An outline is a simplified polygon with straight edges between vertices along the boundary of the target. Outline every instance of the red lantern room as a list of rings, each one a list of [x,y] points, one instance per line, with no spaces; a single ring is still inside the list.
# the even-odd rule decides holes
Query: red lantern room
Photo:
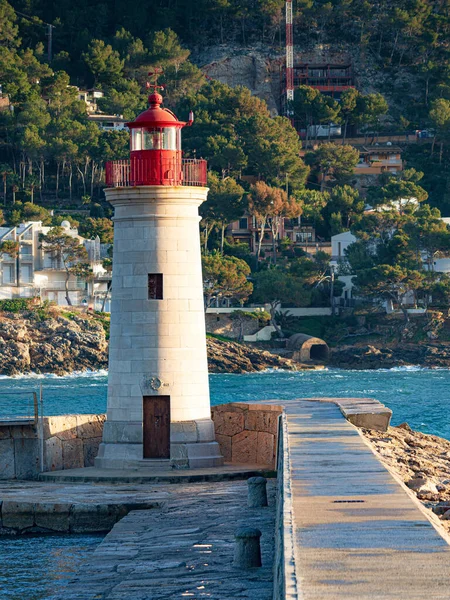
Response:
[[[179,121],[175,115],[168,109],[160,108],[164,98],[158,93],[154,92],[149,97],[149,108],[138,116],[135,121],[127,124],[131,132],[130,149],[131,167],[132,171],[131,178],[135,181],[135,185],[170,185],[181,179],[180,175],[182,171],[181,129],[187,124]]]
[[[130,145],[130,161],[112,161],[106,164],[106,182],[108,187],[143,186],[150,186],[159,185],[172,186],[187,185],[202,186],[206,185],[206,161],[193,159],[183,159],[181,147],[181,129],[187,125],[192,125],[194,115],[190,113],[188,122],[179,121],[175,114],[167,108],[162,108],[163,97],[155,90],[163,88],[155,84],[153,93],[149,97],[149,107],[136,118],[134,122],[126,123],[131,132]]]

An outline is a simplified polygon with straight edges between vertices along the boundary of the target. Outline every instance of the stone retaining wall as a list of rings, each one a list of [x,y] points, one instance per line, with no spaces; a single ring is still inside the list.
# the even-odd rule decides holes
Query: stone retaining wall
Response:
[[[115,524],[131,511],[139,510],[160,509],[165,505],[165,500],[153,499],[145,501],[138,499],[109,499],[107,495],[100,501],[87,502],[72,500],[68,501],[58,498],[54,501],[39,498],[39,488],[35,493],[37,501],[23,501],[18,494],[18,500],[0,499],[0,535],[18,535],[34,533],[98,533],[110,531]],[[78,492],[78,497],[82,496],[84,492]],[[76,488],[73,495],[77,496]]]
[[[277,443],[278,421],[283,409],[279,406],[260,404],[231,403],[212,407],[212,418],[215,426],[216,440],[220,446],[221,452],[226,462],[238,464],[258,464],[267,466],[275,469],[275,462]]]
[[[44,417],[43,426],[43,456],[44,460],[43,471],[50,471],[92,466],[102,438],[103,424],[105,420],[105,415],[65,415]],[[35,479],[41,471],[41,445],[40,426],[29,425],[17,426],[0,426],[0,479]]]
[[[261,404],[231,403],[212,407],[212,418],[215,424],[216,438],[226,462],[237,464],[263,465],[274,469],[277,443],[278,418],[282,411],[281,407]],[[94,466],[94,459],[97,455],[106,415],[65,415],[44,417],[43,436],[44,472]],[[28,425],[0,426],[0,480],[13,479],[36,479],[41,470],[41,441],[38,426]]]
[[[110,504],[96,505],[86,503],[70,504],[54,503],[50,502],[42,503],[3,501],[0,505],[0,535],[11,535],[37,533],[98,533],[110,531],[114,525],[129,512],[130,508],[125,505]],[[132,505],[131,510],[136,509]]]

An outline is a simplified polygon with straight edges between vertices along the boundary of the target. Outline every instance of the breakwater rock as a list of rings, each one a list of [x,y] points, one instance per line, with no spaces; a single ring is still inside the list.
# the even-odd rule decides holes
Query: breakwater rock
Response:
[[[372,345],[360,346],[349,346],[333,348],[331,351],[329,364],[340,368],[353,369],[372,369],[389,368],[401,366],[418,365],[426,367],[450,367],[450,344],[404,344],[392,347],[387,347],[379,348]]]
[[[446,530],[450,533],[450,441],[439,437],[412,430],[406,422],[396,427],[389,427],[388,432],[380,432],[372,430],[361,430],[373,447],[376,453],[387,468],[396,474],[427,508],[438,517]]]

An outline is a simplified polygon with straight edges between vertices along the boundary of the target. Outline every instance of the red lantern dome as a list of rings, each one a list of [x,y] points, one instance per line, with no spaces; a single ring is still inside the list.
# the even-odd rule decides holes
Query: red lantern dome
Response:
[[[182,159],[181,140],[181,129],[194,121],[191,112],[188,122],[179,121],[175,114],[167,108],[162,108],[163,97],[155,90],[149,97],[149,107],[137,117],[134,121],[126,124],[131,131],[130,148],[130,162],[116,161],[107,163],[106,176],[106,182],[108,186],[119,187],[126,185],[140,186],[159,185],[206,185],[206,160]]]
[[[155,92],[150,95],[148,99],[150,107],[143,112],[132,122],[126,125],[131,129],[146,126],[144,127],[160,126],[177,127],[182,128],[187,124],[183,122],[180,122],[174,113],[168,109],[160,107],[163,102],[163,98],[160,93]]]
[[[139,115],[134,121],[127,124],[131,132],[130,148],[131,168],[131,179],[135,181],[135,185],[172,185],[182,180],[181,129],[187,124],[178,120],[176,116],[169,110],[161,107],[163,99],[159,93],[155,92],[149,96],[149,108]]]

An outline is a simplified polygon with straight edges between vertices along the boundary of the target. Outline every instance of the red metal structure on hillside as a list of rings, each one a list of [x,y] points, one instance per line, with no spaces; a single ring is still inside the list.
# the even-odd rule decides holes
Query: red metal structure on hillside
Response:
[[[153,92],[149,97],[149,108],[139,115],[134,121],[126,124],[131,131],[130,148],[130,160],[109,161],[106,165],[106,183],[108,187],[145,186],[158,186],[162,185],[173,186],[205,186],[207,174],[206,160],[188,159],[182,159],[181,140],[181,129],[192,124],[194,116],[190,113],[188,122],[179,121],[175,114],[167,108],[160,108],[164,98],[156,90],[164,88],[154,83],[147,86],[153,88]]]
[[[286,33],[286,50],[285,69],[281,80],[280,101],[282,114],[292,118],[293,114],[292,103],[294,96],[294,90],[301,85],[305,85],[318,89],[321,93],[339,100],[342,92],[355,85],[351,60],[332,62],[328,61],[318,62],[294,62],[293,22],[293,0],[286,0],[285,9]]]
[[[294,99],[294,76],[293,69],[294,65],[293,42],[293,13],[292,0],[287,0],[286,3],[286,112],[287,116],[292,116],[292,111],[291,104]]]

